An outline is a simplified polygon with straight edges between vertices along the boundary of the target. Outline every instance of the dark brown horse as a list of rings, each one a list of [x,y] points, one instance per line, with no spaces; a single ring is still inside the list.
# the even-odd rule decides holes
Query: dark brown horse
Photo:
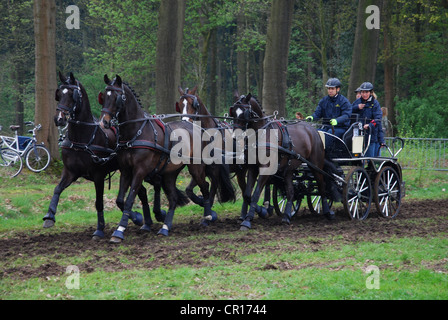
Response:
[[[186,89],[178,88],[180,96],[179,102],[176,103],[176,111],[184,116],[183,120],[190,121],[199,121],[202,129],[217,129],[223,140],[223,145],[233,142],[228,138],[232,136],[233,130],[231,124],[225,121],[221,121],[212,115],[210,113],[198,95],[196,94],[197,90],[197,86],[190,90]],[[246,188],[246,183],[247,163],[237,163],[234,157],[235,153],[229,155],[229,171],[236,174],[238,184],[242,192],[244,192]],[[267,202],[267,208],[263,207],[257,207],[257,212],[263,219],[272,213],[273,208],[269,204],[269,190],[266,191],[265,202]],[[196,184],[194,180],[192,180],[186,191],[191,200],[198,197],[193,193],[193,189]],[[246,198],[243,198],[243,203],[240,217],[243,221],[246,215],[249,203],[246,202]],[[217,186],[212,182],[211,191],[212,195]],[[230,188],[228,186],[223,186],[222,183],[218,183],[218,187]],[[232,151],[234,149],[232,145]]]
[[[48,212],[44,217],[44,228],[52,227],[55,223],[55,217],[61,193],[76,180],[81,177],[93,181],[95,185],[96,195],[95,203],[98,220],[97,229],[93,235],[94,239],[103,238],[105,224],[103,211],[104,207],[103,203],[104,185],[107,175],[119,169],[118,162],[113,152],[116,146],[116,134],[113,130],[101,128],[92,114],[90,104],[87,93],[82,84],[71,74],[66,78],[59,72],[59,78],[62,83],[56,91],[55,98],[58,104],[54,118],[55,125],[64,127],[68,123],[66,138],[62,143],[61,153],[64,166],[60,182],[55,188],[49,207]],[[142,189],[139,194],[143,207],[146,224],[152,224],[147,198],[146,190]]]
[[[118,160],[122,169],[118,199],[123,199],[128,189],[130,190],[124,203],[123,216],[117,229],[114,233],[111,242],[119,242],[123,240],[128,218],[132,216],[132,208],[135,197],[143,182],[160,183],[169,201],[169,208],[164,223],[158,234],[167,236],[172,227],[175,208],[187,204],[189,199],[176,187],[176,179],[181,170],[187,165],[189,172],[198,185],[203,196],[204,214],[204,220],[211,221],[216,220],[216,213],[211,209],[209,184],[206,180],[206,166],[200,159],[198,164],[195,158],[193,140],[194,131],[192,123],[184,121],[174,121],[166,124],[156,117],[147,116],[131,89],[122,80],[118,74],[112,82],[105,74],[104,80],[107,85],[106,89],[102,96],[103,100],[102,123],[106,128],[110,126],[111,120],[115,118],[118,122],[119,131]],[[199,141],[199,148],[201,148],[200,136]]]
[[[283,177],[282,181],[286,186],[286,193],[287,201],[284,213],[283,222],[290,223],[294,192],[292,180],[294,171],[304,162],[310,163],[319,169],[310,168],[318,184],[318,189],[322,199],[324,213],[328,215],[335,214],[330,211],[326,197],[324,177],[322,173],[325,165],[325,153],[323,145],[317,130],[304,122],[295,123],[285,126],[276,120],[270,121],[255,98],[249,95],[239,97],[230,110],[230,115],[235,118],[234,126],[243,130],[253,129],[253,134],[257,134],[256,147],[248,145],[248,153],[257,153],[256,163],[248,166],[247,186],[244,195],[250,203],[249,211],[241,226],[242,231],[250,228],[261,192],[266,184],[274,174]],[[267,170],[274,164],[261,161],[259,148],[263,148],[268,158],[277,153],[278,165],[274,170]],[[257,187],[252,191],[257,181]],[[270,136],[274,134],[274,139]],[[277,142],[272,144],[273,140]]]

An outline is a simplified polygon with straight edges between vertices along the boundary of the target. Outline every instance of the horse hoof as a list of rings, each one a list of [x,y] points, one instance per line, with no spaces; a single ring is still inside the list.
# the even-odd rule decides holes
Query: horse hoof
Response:
[[[332,221],[336,219],[335,214],[333,211],[331,211],[327,213],[326,212],[325,216],[328,220]]]
[[[48,220],[44,220],[43,227],[44,228],[50,228],[54,226],[55,225],[55,221],[54,221],[50,219],[46,219]]]
[[[140,229],[140,231],[144,232],[148,232],[148,234],[151,230],[150,226],[146,224],[144,224]]]
[[[268,211],[265,207],[261,207],[261,211],[258,213],[259,217],[265,219],[269,217],[269,215]]]
[[[96,230],[93,234],[91,239],[96,241],[104,238],[104,232],[100,230]]]
[[[241,228],[240,229],[241,231],[245,231],[251,229],[251,225],[250,221],[245,220],[245,222],[244,220],[241,224]]]
[[[119,244],[124,240],[113,236],[112,236],[109,242],[109,243],[114,244]]]
[[[142,214],[141,214],[138,212],[133,212],[135,216],[134,217],[132,220],[135,225],[139,226],[143,226],[143,218]]]
[[[282,219],[282,223],[286,225],[290,225],[291,223],[290,219],[285,217],[283,218]]]
[[[208,221],[212,222],[216,221],[218,217],[216,212],[212,210],[210,215],[205,216],[204,219]]]
[[[155,213],[155,217],[158,222],[164,222],[165,220],[166,215],[166,211],[165,210],[161,210],[159,213]]]
[[[111,243],[118,243],[122,241],[123,239],[124,241],[124,235],[123,231],[115,230],[110,241]],[[117,239],[121,241],[119,241],[117,242]]]
[[[165,229],[166,228],[161,228],[157,234],[160,236],[168,236],[169,234],[169,230]]]

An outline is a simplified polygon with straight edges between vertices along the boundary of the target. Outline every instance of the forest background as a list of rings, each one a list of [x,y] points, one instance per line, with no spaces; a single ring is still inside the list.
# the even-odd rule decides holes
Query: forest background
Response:
[[[127,0],[117,1],[95,0],[1,0],[0,5],[0,124],[5,135],[8,126],[34,119],[40,109],[36,97],[36,85],[49,80],[36,75],[37,43],[35,33],[39,3],[54,2],[54,45],[56,70],[66,75],[72,71],[87,90],[93,113],[100,115],[100,105],[95,101],[99,91],[104,89],[103,75],[114,77],[117,73],[138,93],[143,106],[150,114],[175,113],[174,104],[179,97],[169,91],[167,98],[161,100],[159,92],[164,90],[160,75],[167,73],[159,48],[173,40],[179,48],[179,85],[184,88],[198,86],[198,95],[214,115],[224,115],[233,103],[233,94],[236,89],[241,94],[252,93],[258,97],[267,113],[279,110],[281,116],[291,120],[298,110],[305,116],[311,114],[325,93],[324,86],[329,77],[338,77],[343,84],[342,93],[354,102],[354,90],[364,81],[373,82],[380,105],[388,109],[388,119],[391,125],[389,135],[407,137],[447,138],[448,48],[448,0],[319,0],[315,1],[293,0]],[[380,20],[371,21],[375,11],[366,10],[370,4],[378,8]],[[284,69],[268,62],[285,57]],[[75,12],[66,9],[73,5],[79,9],[79,21],[73,20]],[[56,101],[48,109],[53,115],[56,105]],[[181,28],[181,36],[169,27]],[[278,75],[285,82],[284,89],[279,84]],[[377,28],[369,29],[369,22],[377,24]],[[269,26],[277,20],[277,27]]]

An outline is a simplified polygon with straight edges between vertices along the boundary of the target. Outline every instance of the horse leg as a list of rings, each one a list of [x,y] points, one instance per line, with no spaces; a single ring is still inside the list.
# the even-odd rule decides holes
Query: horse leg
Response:
[[[59,184],[55,187],[53,196],[50,202],[49,208],[47,214],[43,218],[44,223],[43,224],[43,228],[49,228],[54,226],[55,222],[55,217],[60,196],[63,191],[75,181],[78,177],[71,172],[64,168],[62,176]]]
[[[202,194],[204,201],[204,209],[203,220],[201,221],[201,225],[208,226],[210,222],[216,221],[217,217],[216,212],[211,209],[212,205],[212,202],[210,198],[210,186],[206,179],[206,167],[203,165],[193,165],[188,167],[190,173],[198,185]],[[216,183],[216,178],[215,181]]]
[[[162,209],[161,208],[161,184],[162,183],[158,182],[153,185],[154,187],[154,203],[153,210],[155,217],[158,222],[162,222],[165,220],[166,216],[166,211]]]
[[[244,231],[251,228],[251,222],[253,219],[256,211],[260,217],[266,217],[268,214],[266,208],[260,207],[257,203],[260,197],[261,193],[267,182],[270,178],[270,176],[264,175],[260,175],[258,179],[257,185],[251,198],[250,203],[249,211],[245,219],[241,224],[240,230]],[[249,184],[249,178],[248,181]]]
[[[104,192],[104,177],[103,175],[99,175],[94,178],[95,189],[96,191],[96,196],[95,205],[97,213],[97,228],[95,232],[93,233],[92,238],[94,240],[98,240],[104,238],[104,230],[105,226],[104,213],[104,198],[103,200]]]
[[[123,214],[117,229],[113,234],[110,240],[111,243],[121,243],[124,239],[124,232],[127,228],[129,217],[136,225],[143,226],[143,218],[140,213],[132,211],[132,207],[135,199],[142,184],[143,178],[137,175],[133,177],[129,192],[125,202],[122,210]],[[120,186],[119,197],[123,195],[128,186],[127,182],[129,178],[123,171],[120,178]],[[117,206],[119,200],[117,197]]]
[[[325,181],[323,175],[320,173],[313,172],[315,173],[313,173],[316,179],[318,186],[318,190],[321,196],[322,206],[323,212],[326,217],[330,220],[334,220],[335,218],[335,213],[331,210],[330,210],[326,196],[326,190]]]
[[[168,236],[169,232],[172,228],[173,219],[177,202],[177,198],[176,185],[175,186],[177,176],[169,175],[165,175],[163,181],[162,186],[168,199],[169,203],[169,208],[167,213],[165,217],[164,223],[162,227],[158,232],[158,235],[163,236]]]
[[[292,181],[292,175],[293,177],[292,171],[287,171],[284,176],[284,180],[286,184],[286,196],[287,200],[284,212],[284,214],[282,218],[282,222],[289,225],[291,221],[291,213],[293,202],[294,193],[294,189]]]
[[[144,219],[144,224],[140,229],[141,231],[150,232],[151,228],[152,223],[153,224],[150,213],[150,209],[147,196],[147,189],[142,185],[139,190],[138,195],[139,198],[142,204],[143,213]]]
[[[196,195],[193,190],[198,184],[197,183],[194,179],[191,179],[191,180],[187,187],[185,191],[188,197],[196,204],[203,207],[204,205],[204,198]]]
[[[248,205],[249,205],[245,196],[244,197],[244,193],[246,189],[247,184],[246,183],[246,174],[247,170],[242,170],[237,172],[237,181],[243,196],[243,202],[241,210],[241,214],[239,220],[243,221],[245,218],[247,214],[248,209]]]

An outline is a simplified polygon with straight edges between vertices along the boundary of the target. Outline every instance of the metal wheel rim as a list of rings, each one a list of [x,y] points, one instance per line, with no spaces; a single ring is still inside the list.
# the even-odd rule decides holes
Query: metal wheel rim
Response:
[[[394,218],[398,214],[401,204],[401,182],[397,172],[393,168],[389,167],[384,167],[378,174],[375,180],[375,204],[377,211],[382,217],[387,218]]]
[[[344,187],[343,197],[344,199],[344,207],[346,212],[352,220],[363,220],[367,218],[370,209],[372,198],[371,185],[369,176],[363,168],[359,167],[354,167],[356,168],[352,168],[346,178],[346,184]]]

